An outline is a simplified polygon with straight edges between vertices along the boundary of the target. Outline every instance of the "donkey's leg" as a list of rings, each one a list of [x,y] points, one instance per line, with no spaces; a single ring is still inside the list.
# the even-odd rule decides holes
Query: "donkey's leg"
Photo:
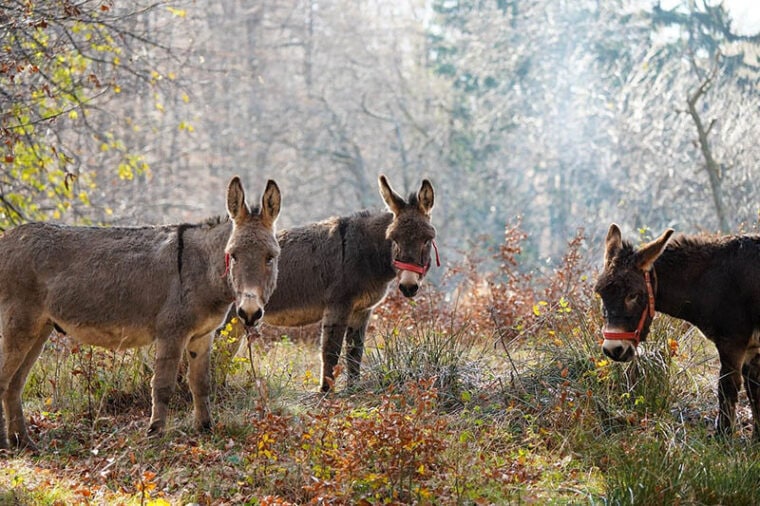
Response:
[[[718,433],[722,435],[730,435],[733,430],[735,418],[736,405],[738,400],[738,393],[742,383],[742,375],[741,373],[744,350],[736,347],[728,346],[718,347],[721,366],[718,388],[719,411],[716,426]]]
[[[752,346],[747,350],[742,371],[743,372],[744,382],[752,412],[753,418],[753,437],[756,441],[760,441],[760,346]]]
[[[348,308],[340,307],[327,307],[324,312],[322,322],[321,344],[322,362],[322,373],[320,390],[325,393],[334,387],[334,370],[338,362],[347,326],[348,314]]]
[[[172,333],[159,331],[159,335],[167,336],[156,340],[156,357],[153,377],[151,382],[152,392],[152,411],[148,433],[149,437],[161,435],[165,427],[168,409],[168,404],[175,388],[179,366],[185,341],[176,331]]]
[[[188,382],[193,396],[195,429],[199,431],[210,430],[212,426],[209,397],[210,393],[210,354],[212,346],[212,332],[207,334],[192,337],[187,345],[189,360]]]
[[[9,443],[19,448],[37,449],[29,437],[26,427],[22,404],[22,394],[29,372],[40,354],[52,327],[43,324],[42,328],[33,333],[36,338],[20,341],[16,347],[11,346],[12,339],[8,337],[3,338],[3,345],[0,355],[4,356],[0,374],[0,396],[3,400],[3,410],[7,416],[7,432],[5,431],[6,421],[2,419],[2,431],[0,435],[0,448],[7,448]],[[11,334],[3,334],[7,337]]]
[[[349,388],[355,387],[359,380],[361,363],[364,349],[364,341],[369,320],[372,313],[372,309],[352,313],[349,318],[346,334],[347,354],[348,384]]]

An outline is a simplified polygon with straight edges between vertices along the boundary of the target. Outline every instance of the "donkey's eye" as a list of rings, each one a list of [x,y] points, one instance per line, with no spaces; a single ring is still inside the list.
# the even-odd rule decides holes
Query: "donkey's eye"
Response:
[[[230,253],[230,257],[232,261],[237,261],[237,254],[235,253]]]
[[[630,294],[626,296],[625,300],[625,304],[627,308],[631,309],[635,305],[638,300],[639,296],[638,294]]]
[[[274,262],[275,258],[274,255],[268,255],[266,258],[266,265],[268,266],[272,266]]]

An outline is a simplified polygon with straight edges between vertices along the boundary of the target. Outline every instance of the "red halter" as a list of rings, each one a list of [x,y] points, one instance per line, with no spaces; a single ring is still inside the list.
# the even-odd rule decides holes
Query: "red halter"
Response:
[[[644,274],[648,297],[648,302],[643,311],[637,327],[635,331],[625,332],[613,332],[603,331],[604,338],[610,340],[628,340],[633,341],[634,345],[637,347],[640,341],[640,336],[644,326],[647,316],[654,317],[655,313],[655,302],[652,284],[650,278],[649,271],[645,271]]]
[[[223,274],[220,276],[223,278],[227,276],[229,272],[230,264],[230,255],[229,253],[225,253],[225,270]]]
[[[430,262],[423,266],[419,264],[403,262],[397,260],[393,260],[393,264],[397,269],[401,270],[405,270],[417,273],[423,276],[426,274],[430,266]],[[435,241],[433,239],[432,244],[434,249],[436,258],[436,264],[439,268],[441,264],[438,249]]]

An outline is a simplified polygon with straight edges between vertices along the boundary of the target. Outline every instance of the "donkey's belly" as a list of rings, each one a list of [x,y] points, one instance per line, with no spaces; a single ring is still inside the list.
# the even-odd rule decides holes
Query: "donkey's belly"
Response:
[[[281,310],[266,310],[263,318],[266,323],[270,325],[277,326],[294,327],[312,324],[321,321],[324,311],[324,307],[298,307]]]
[[[116,327],[111,328],[97,327],[82,327],[74,325],[68,325],[64,323],[58,325],[64,330],[68,336],[81,343],[111,349],[124,349],[144,346],[153,342],[154,337],[150,331],[144,328]]]

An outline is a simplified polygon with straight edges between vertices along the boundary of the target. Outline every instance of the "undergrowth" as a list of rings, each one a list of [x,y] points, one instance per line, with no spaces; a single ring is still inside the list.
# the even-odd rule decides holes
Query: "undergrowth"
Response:
[[[716,359],[712,346],[685,323],[658,315],[636,361],[626,364],[611,363],[599,352],[600,306],[591,292],[592,266],[584,262],[582,233],[568,245],[568,253],[556,271],[531,275],[517,272],[522,234],[517,226],[508,228],[504,246],[494,253],[500,271],[481,275],[477,260],[450,267],[438,287],[428,286],[413,302],[393,294],[377,310],[371,322],[360,384],[349,392],[338,374],[336,392],[327,396],[318,393],[318,330],[263,329],[262,337],[239,346],[238,337],[228,332],[217,339],[214,362],[216,426],[210,435],[192,431],[191,401],[182,382],[172,401],[169,431],[157,441],[144,438],[150,407],[150,372],[142,353],[115,354],[94,348],[78,348],[59,336],[50,340],[32,373],[24,398],[32,435],[42,450],[39,455],[9,454],[0,457],[0,504],[520,504],[755,504],[760,477],[760,448],[749,440],[747,408],[738,413],[745,423],[731,439],[714,438]]]

